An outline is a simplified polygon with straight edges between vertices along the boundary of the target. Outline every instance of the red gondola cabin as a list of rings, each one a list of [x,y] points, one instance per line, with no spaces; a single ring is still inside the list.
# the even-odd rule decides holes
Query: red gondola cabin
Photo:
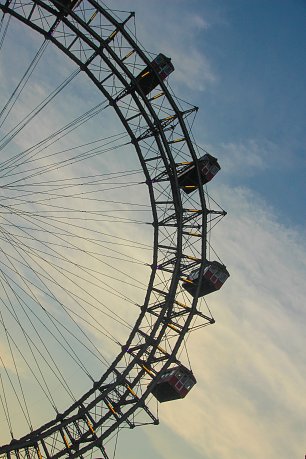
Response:
[[[200,174],[201,182],[199,182],[195,166],[193,162],[181,170],[178,174],[178,182],[180,187],[185,193],[189,194],[200,186],[205,184],[209,182],[218,172],[221,168],[216,158],[208,153],[198,159],[199,170]]]
[[[159,84],[159,80],[155,73],[149,65],[136,77],[136,81],[138,84],[138,86],[145,95],[147,95]],[[171,64],[171,59],[160,53],[151,63],[151,65],[159,76],[161,80],[164,80],[168,75],[174,71],[174,67],[172,63]]]
[[[200,283],[199,297],[206,295],[220,289],[226,280],[229,276],[229,273],[224,265],[216,261],[211,262],[207,261],[207,265],[204,269],[202,280],[199,279],[199,269],[192,271],[187,277],[186,281],[182,283],[183,288],[189,292],[194,297],[199,284]]]
[[[162,374],[152,390],[152,393],[156,398],[159,402],[163,402],[168,401],[184,398],[191,389],[196,383],[196,380],[191,371],[182,365],[168,369]]]

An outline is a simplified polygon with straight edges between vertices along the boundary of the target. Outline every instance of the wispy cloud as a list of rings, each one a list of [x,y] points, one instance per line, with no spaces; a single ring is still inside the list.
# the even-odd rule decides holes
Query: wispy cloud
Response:
[[[275,143],[266,139],[247,138],[242,141],[222,143],[217,143],[214,145],[206,145],[204,148],[216,155],[220,161],[225,177],[237,177],[245,179],[256,175],[260,178],[261,173],[267,171],[271,172],[271,179],[275,179],[275,174],[284,174],[284,170],[292,171],[299,167],[304,168],[305,162],[303,158],[299,158],[294,152],[285,150]]]
[[[306,273],[305,256],[305,244],[297,233],[278,222],[270,209],[255,195],[249,191],[223,187],[220,191],[227,206],[231,208],[231,216],[226,223],[226,234],[222,225],[220,232],[216,229],[217,246],[231,273],[231,277],[219,295],[210,295],[209,301],[217,321],[215,326],[207,328],[191,337],[189,342],[192,367],[198,379],[198,385],[184,402],[170,404],[163,409],[163,417],[168,425],[206,457],[215,457],[227,459],[239,456],[248,459],[254,459],[263,454],[272,459],[297,457],[303,453],[303,427],[306,422],[305,382],[306,368],[303,352],[306,342],[303,326],[306,319],[306,312],[303,306],[306,290],[304,281]]]
[[[250,141],[238,144],[231,143],[225,144],[223,143],[219,146],[217,146],[218,154],[221,160],[223,170],[225,174],[229,174],[237,176],[249,176],[254,175],[270,166],[270,156],[266,154],[268,149],[266,145],[265,148],[254,140],[248,140]]]
[[[204,91],[208,85],[215,83],[217,77],[212,68],[212,66],[207,57],[200,51],[193,47],[183,46],[179,50],[176,48],[168,45],[163,48],[170,55],[175,66],[175,74],[172,78],[178,83],[184,85],[190,89],[200,91]]]
[[[181,94],[187,88],[190,90],[203,91],[218,80],[218,76],[203,48],[203,33],[212,26],[203,12],[196,14],[190,11],[189,5],[184,2],[179,1],[174,4],[154,3],[144,5],[141,1],[135,8],[137,12],[137,29],[138,33],[142,38],[142,42],[146,49],[155,53],[162,52],[171,57],[176,70],[171,77],[171,84],[175,86],[179,86]],[[149,23],[142,19],[149,16],[151,19]],[[185,30],[182,34],[182,26]]]

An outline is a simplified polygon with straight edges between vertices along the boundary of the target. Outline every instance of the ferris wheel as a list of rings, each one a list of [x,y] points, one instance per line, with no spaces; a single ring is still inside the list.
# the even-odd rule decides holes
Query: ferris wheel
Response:
[[[205,300],[206,295],[220,289],[230,274],[222,262],[210,257],[208,238],[211,229],[226,213],[222,208],[212,209],[207,205],[206,185],[220,169],[217,159],[194,143],[191,130],[197,108],[176,97],[168,85],[168,76],[175,71],[175,63],[161,52],[152,55],[140,45],[136,36],[134,13],[113,11],[100,0],[0,0],[1,20],[0,45],[1,66],[0,123],[1,174],[0,353],[0,458],[110,457],[108,443],[121,429],[159,423],[156,404],[186,397],[197,380],[181,356],[182,346],[192,330],[215,322]]]

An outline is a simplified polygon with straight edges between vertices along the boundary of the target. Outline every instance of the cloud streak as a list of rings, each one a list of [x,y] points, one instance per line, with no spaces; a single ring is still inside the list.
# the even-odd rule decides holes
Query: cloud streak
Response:
[[[204,457],[216,457],[223,459],[238,457],[254,459],[263,454],[272,459],[298,457],[303,453],[304,427],[306,423],[305,381],[306,367],[303,352],[306,342],[303,326],[306,319],[306,312],[303,306],[306,293],[304,281],[306,272],[305,259],[306,252],[304,243],[295,232],[279,223],[269,208],[255,195],[249,191],[222,187],[220,194],[231,212],[231,216],[226,223],[226,233],[223,228],[216,232],[216,246],[230,269],[231,277],[218,295],[210,295],[209,303],[217,320],[216,326],[207,328],[191,337],[189,345],[192,364],[198,383],[192,394],[181,403],[165,406],[163,416],[168,425],[193,446]]]

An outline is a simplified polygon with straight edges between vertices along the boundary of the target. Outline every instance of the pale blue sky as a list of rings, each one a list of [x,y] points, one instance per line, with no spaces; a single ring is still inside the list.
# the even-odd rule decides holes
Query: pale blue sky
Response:
[[[247,176],[241,176],[240,171],[230,177],[223,174],[221,180],[231,180],[232,184],[247,185],[258,192],[290,223],[305,225],[305,207],[300,200],[305,191],[306,160],[305,151],[305,1],[262,1],[258,0],[214,1],[172,1],[166,2],[154,1],[149,8],[146,2],[133,2],[137,11],[137,22],[148,21],[145,26],[137,28],[143,33],[143,40],[154,44],[154,31],[161,36],[160,41],[168,48],[174,48],[177,40],[177,52],[196,52],[194,65],[198,67],[197,56],[204,58],[206,63],[196,75],[191,69],[189,88],[182,84],[174,83],[180,93],[189,101],[200,106],[199,120],[195,127],[196,139],[205,145],[212,145],[217,156],[220,144],[246,144],[250,141],[254,142],[262,163],[260,169],[248,170]],[[126,5],[128,1],[121,1],[119,5]],[[192,18],[201,19],[192,24]],[[186,27],[181,17],[186,17]],[[177,68],[181,65],[173,60]],[[243,158],[241,158],[241,169],[243,169]],[[159,20],[163,13],[163,21]]]
[[[211,296],[209,302],[217,322],[213,327],[204,328],[191,336],[188,346],[192,367],[199,383],[185,400],[161,405],[160,410],[161,424],[124,432],[119,439],[116,458],[123,459],[259,459],[283,459],[304,457],[306,416],[305,392],[306,365],[304,351],[306,347],[305,328],[306,225],[305,84],[305,17],[306,3],[301,0],[167,0],[112,0],[106,4],[113,8],[136,12],[136,27],[138,40],[152,53],[162,52],[171,57],[176,70],[168,80],[176,95],[200,108],[193,130],[197,143],[219,159],[222,170],[209,186],[209,192],[228,212],[228,216],[215,228],[213,245],[232,275],[220,293]]]
[[[210,299],[217,321],[216,325],[199,333],[191,343],[191,360],[194,351],[194,370],[201,379],[188,400],[165,408],[166,416],[157,429],[147,429],[146,433],[157,449],[152,451],[152,443],[143,445],[143,437],[139,434],[140,445],[135,455],[129,447],[127,457],[216,459],[304,457],[305,451],[305,405],[304,401],[306,369],[304,352],[305,334],[300,323],[306,321],[304,304],[306,203],[305,67],[305,12],[306,6],[304,1],[262,1],[258,0],[216,1],[203,0],[135,1],[127,8],[128,0],[115,2],[119,8],[136,11],[138,37],[147,49],[171,56],[176,69],[169,82],[180,97],[201,107],[193,129],[197,142],[219,158],[222,170],[208,188],[211,193],[230,214],[218,227],[215,247],[231,272],[231,278],[220,295]],[[120,457],[125,457],[123,444]]]

